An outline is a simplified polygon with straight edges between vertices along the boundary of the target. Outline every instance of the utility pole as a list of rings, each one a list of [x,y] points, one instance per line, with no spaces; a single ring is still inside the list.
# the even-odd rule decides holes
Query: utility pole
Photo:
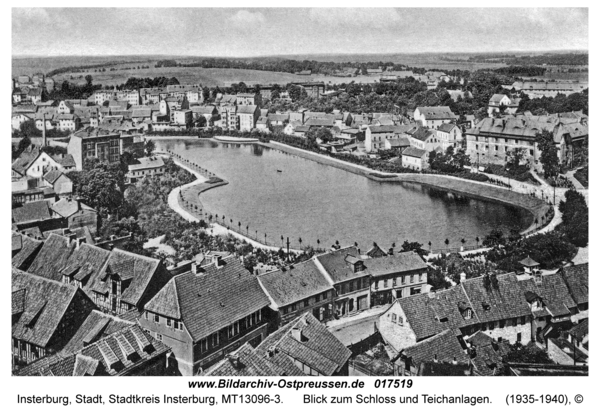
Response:
[[[287,250],[288,262],[289,260],[289,245],[290,247],[289,237],[287,237],[287,241],[286,242],[287,246]]]

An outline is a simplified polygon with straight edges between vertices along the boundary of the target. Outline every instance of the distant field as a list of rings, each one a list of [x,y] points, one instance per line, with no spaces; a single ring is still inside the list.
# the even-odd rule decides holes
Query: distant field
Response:
[[[312,77],[294,75],[294,74],[253,70],[233,69],[214,69],[175,67],[168,67],[154,68],[152,63],[150,69],[137,69],[109,71],[103,72],[96,72],[92,70],[85,73],[62,74],[55,78],[60,82],[65,79],[81,84],[85,83],[85,75],[90,74],[93,78],[94,83],[105,85],[112,85],[125,83],[129,77],[148,78],[163,76],[168,78],[175,77],[183,84],[201,84],[205,86],[229,86],[233,83],[243,82],[247,84],[264,84],[273,83],[286,84],[292,82],[311,81]],[[125,67],[133,65],[121,65]]]

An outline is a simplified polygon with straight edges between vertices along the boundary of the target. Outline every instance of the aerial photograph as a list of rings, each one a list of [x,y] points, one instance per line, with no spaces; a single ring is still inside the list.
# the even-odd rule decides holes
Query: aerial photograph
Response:
[[[16,8],[12,8],[11,73],[12,191],[11,376],[253,376],[257,377],[336,376],[589,376],[588,255],[588,21],[588,8]]]

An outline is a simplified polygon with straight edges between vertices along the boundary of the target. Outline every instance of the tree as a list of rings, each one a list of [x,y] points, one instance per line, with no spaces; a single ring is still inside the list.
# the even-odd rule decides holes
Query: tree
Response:
[[[554,362],[549,357],[546,351],[531,343],[526,346],[521,345],[520,343],[510,344],[510,350],[503,359],[507,362],[522,363],[552,364]]]
[[[87,86],[91,86],[93,81],[93,80],[92,76],[88,74],[88,75],[85,76],[86,84]]]
[[[146,155],[148,157],[152,155],[152,154],[155,150],[155,142],[149,139],[145,142],[144,147],[144,148]]]
[[[490,234],[485,237],[483,241],[483,245],[487,247],[492,247],[502,245],[506,243],[502,230],[496,229],[495,229],[490,232]]]
[[[565,199],[559,203],[559,210],[562,214],[563,223],[559,226],[559,230],[563,232],[569,241],[579,247],[584,247],[588,245],[589,236],[588,234],[589,210],[584,196],[575,190],[570,189],[565,192]]]
[[[422,244],[417,242],[410,242],[406,239],[401,246],[401,252],[407,252],[414,251],[418,253],[419,255],[423,256],[427,254],[428,252],[422,248]],[[395,244],[393,244],[393,247],[395,247]]]
[[[19,142],[19,143],[17,147],[17,152],[16,156],[18,157],[24,150],[30,147],[32,143],[28,136],[24,136]]]
[[[333,137],[332,133],[328,128],[322,127],[317,130],[316,134],[316,138],[320,139],[323,143],[327,143],[333,139]]]
[[[559,161],[556,147],[554,141],[552,132],[548,131],[544,131],[536,134],[536,142],[538,147],[541,151],[540,161],[543,167],[545,177],[555,177],[559,173],[560,169]]]

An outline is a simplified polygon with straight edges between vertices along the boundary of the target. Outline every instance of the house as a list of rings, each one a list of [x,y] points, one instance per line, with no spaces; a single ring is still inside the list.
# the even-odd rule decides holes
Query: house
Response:
[[[589,267],[588,263],[561,268],[560,273],[568,288],[570,294],[577,306],[577,313],[571,316],[571,321],[576,322],[581,319],[588,318],[589,308],[589,286],[588,282],[589,274]]]
[[[582,320],[571,328],[566,334],[567,341],[574,345],[578,349],[585,353],[589,353],[589,319],[587,318]]]
[[[288,123],[290,119],[290,115],[288,114],[274,114],[272,113],[267,115],[269,121],[271,125],[276,126],[284,126]]]
[[[455,122],[458,118],[451,110],[448,106],[437,106],[435,107],[417,107],[414,112],[414,120],[421,123],[425,127],[431,128],[435,128],[445,123]]]
[[[73,183],[71,179],[65,175],[62,171],[58,170],[51,170],[43,176],[43,184],[48,187],[51,187],[57,195],[62,196],[70,196],[73,191]]]
[[[220,118],[218,122],[218,126],[226,130],[237,130],[239,126],[239,118],[237,115],[237,107],[234,105],[222,105],[218,107]],[[248,122],[248,114],[243,118]]]
[[[398,138],[388,139],[385,140],[385,144],[384,148],[387,150],[395,150],[399,152],[400,154],[405,149],[409,147],[410,147],[410,139],[406,136],[398,136]]]
[[[43,241],[32,238],[20,233],[12,231],[12,267],[19,270],[27,270],[37,255],[43,245]]]
[[[200,266],[194,262],[190,271],[175,276],[145,305],[143,317],[139,319],[140,326],[171,348],[177,361],[180,373],[187,376],[195,375],[217,362],[246,342],[254,346],[261,342],[267,335],[267,324],[269,317],[268,307],[271,303],[258,281],[242,264],[239,259],[233,256],[222,258],[216,256],[211,264]]]
[[[302,314],[310,311],[317,320],[322,321],[330,319],[333,313],[333,306],[334,290],[313,259],[285,267],[279,270],[258,276],[259,283],[271,302],[270,308],[279,314],[279,325],[283,325]]]
[[[212,126],[214,121],[219,113],[216,107],[211,105],[206,106],[191,106],[190,109],[192,112],[192,117],[193,121],[198,121],[203,116],[206,122],[206,126]]]
[[[24,231],[27,229],[37,228],[38,231],[45,231],[60,228],[67,227],[65,220],[55,215],[51,207],[53,201],[44,199],[26,203],[21,206],[16,207],[12,209],[12,223],[16,229]]]
[[[315,263],[333,287],[335,291],[334,304],[334,311],[338,317],[356,313],[360,311],[368,309],[370,305],[370,279],[369,274],[364,264],[364,260],[360,255],[356,247],[352,246],[325,253],[317,256]]]
[[[258,350],[248,343],[246,343],[238,349],[228,354],[224,359],[207,369],[203,376],[227,377],[232,376],[240,377],[243,376],[302,376],[306,375],[300,369],[296,367],[291,359],[284,354],[280,353],[269,356],[269,354]]]
[[[87,227],[94,233],[97,232],[99,215],[96,210],[90,207],[78,200],[69,197],[67,198],[62,198],[52,204],[51,208],[54,217],[56,217],[62,220],[67,228],[72,229]]]
[[[388,126],[368,125],[365,131],[365,148],[367,152],[377,152],[386,149],[386,141],[396,138],[397,133],[399,132],[399,128],[392,125]]]
[[[494,94],[490,99],[488,106],[488,113],[491,117],[495,113],[515,114],[517,111],[519,106],[520,98],[512,98],[504,94]]]
[[[576,81],[571,82],[567,81],[550,82],[542,81],[517,81],[512,84],[512,90],[521,91],[529,96],[530,99],[544,97],[554,97],[559,94],[568,95],[575,93],[580,93],[587,89],[588,89],[588,82]]]
[[[167,284],[171,277],[161,260],[140,255],[116,248],[114,248],[98,274],[90,281],[85,289],[98,307],[105,311],[120,314],[133,310],[142,310],[147,302],[152,298]]]
[[[11,120],[11,122],[12,130],[16,130],[15,131],[20,129],[23,123],[34,119],[35,115],[34,114],[20,113],[13,113]]]
[[[420,126],[415,126],[407,131],[406,134],[410,142],[412,147],[419,149],[425,150],[429,152],[433,150],[439,146],[439,139],[435,131],[435,130]]]
[[[466,131],[466,151],[472,161],[478,164],[495,164],[504,165],[508,159],[509,154],[518,149],[524,152],[524,159],[538,171],[542,171],[540,160],[541,153],[536,142],[536,136],[543,131],[553,132],[555,128],[554,120],[539,120],[526,117],[505,117],[503,118],[486,118],[477,123],[475,127]],[[563,133],[553,134],[557,148],[557,153],[560,162],[568,162],[564,155],[570,152],[567,146],[569,145]],[[584,138],[588,134],[584,130]]]
[[[418,343],[405,348],[401,352],[399,357],[396,361],[394,367],[395,375],[406,376],[424,375],[423,370],[423,364],[432,362],[439,364],[460,365],[458,373],[453,373],[453,375],[460,375],[461,371],[466,371],[465,376],[470,373],[469,363],[470,363],[469,357],[461,345],[458,338],[453,331],[447,329],[442,332],[432,337],[426,339]],[[439,376],[443,375],[443,371],[436,374]]]
[[[25,177],[37,178],[40,181],[47,172],[54,171],[63,171],[68,172],[73,168],[69,165],[72,158],[64,160],[64,156],[59,154],[51,156],[37,147],[32,146],[26,150],[12,163],[12,176],[13,180]]]
[[[256,129],[261,132],[266,133],[270,133],[270,125],[271,125],[267,117],[263,116],[259,117],[256,123]]]
[[[238,93],[236,96],[236,104],[239,106],[260,106],[262,104],[261,97],[260,93]]]
[[[412,169],[416,171],[421,171],[427,168],[428,164],[427,157],[428,151],[414,147],[409,147],[404,149],[402,153],[402,167]]]
[[[81,289],[37,276],[17,269],[12,269],[12,345],[13,367],[21,367],[46,356],[54,354],[61,350],[89,315],[95,308],[94,304]]]
[[[369,69],[367,69],[367,75],[372,75],[370,76],[378,75],[382,75],[383,71],[383,70],[380,66],[379,68]]]
[[[168,361],[169,348],[146,333],[137,325],[129,325],[109,335],[100,336],[98,330],[102,331],[103,322],[99,322],[95,329],[90,331],[87,337],[83,338],[83,343],[90,343],[73,353],[56,355],[40,359],[18,372],[19,376],[131,376],[162,376],[171,374]]]
[[[270,335],[256,348],[259,354],[265,355],[265,359],[282,368],[291,375],[298,375],[297,371],[287,365],[288,361],[279,356],[284,355],[303,373],[310,376],[348,376],[348,362],[352,352],[345,346],[323,325],[311,314],[307,312],[293,320]]]
[[[427,283],[427,265],[417,253],[412,252],[401,252],[381,257],[364,259],[364,264],[371,277],[370,281],[371,285],[371,307],[390,304],[396,299],[421,293],[422,289]]]
[[[193,118],[191,109],[182,109],[180,110],[175,110],[171,111],[172,123],[179,126],[186,126],[191,124]]]
[[[162,175],[166,170],[163,158],[159,156],[154,156],[150,157],[137,158],[137,163],[128,165],[128,172],[126,176],[126,182],[132,184],[143,179],[148,176],[152,177],[156,175]]]
[[[260,115],[260,109],[258,105],[241,105],[237,107],[237,115],[239,119],[239,123],[238,123],[240,131],[250,131],[255,128],[256,122]]]
[[[444,151],[449,147],[453,147],[455,148],[460,146],[462,142],[462,130],[456,124],[452,123],[446,123],[439,126],[435,131],[438,141],[441,145]]]
[[[82,170],[85,160],[91,158],[97,158],[101,161],[112,163],[120,161],[120,155],[133,145],[134,141],[133,136],[122,135],[120,132],[116,132],[103,128],[95,128],[89,127],[80,130],[72,134],[67,149],[68,154],[73,157],[77,170]]]

